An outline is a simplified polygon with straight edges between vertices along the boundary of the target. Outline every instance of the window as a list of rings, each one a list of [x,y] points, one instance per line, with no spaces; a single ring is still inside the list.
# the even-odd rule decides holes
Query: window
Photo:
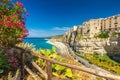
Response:
[[[111,28],[109,28],[109,31],[111,31]]]
[[[117,28],[114,29],[117,30]]]

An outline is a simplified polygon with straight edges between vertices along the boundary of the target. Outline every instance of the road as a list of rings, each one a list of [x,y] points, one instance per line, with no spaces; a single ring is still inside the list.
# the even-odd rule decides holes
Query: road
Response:
[[[70,48],[68,44],[65,44],[68,50],[70,55],[74,57],[75,60],[76,58],[76,62],[77,61],[84,65],[85,67],[93,69],[96,71],[96,74],[99,73],[106,75],[118,77],[120,77],[119,75],[112,74],[112,73],[102,68],[90,63],[90,62],[80,57],[79,57],[76,55],[75,54],[71,48]]]

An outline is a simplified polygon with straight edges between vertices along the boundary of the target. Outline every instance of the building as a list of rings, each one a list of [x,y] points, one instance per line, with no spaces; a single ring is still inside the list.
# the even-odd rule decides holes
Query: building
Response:
[[[113,16],[106,18],[101,21],[101,31],[109,31],[113,32],[114,31],[118,31],[120,28],[120,15],[116,15],[114,16]]]
[[[102,18],[98,18],[100,19],[92,19],[87,21],[83,23],[82,27],[82,31],[84,31],[80,33],[82,33],[86,36],[95,37],[93,36],[99,33],[100,33],[101,29],[101,22]]]
[[[105,31],[114,32],[116,31],[117,33],[120,29],[120,14],[118,15],[112,16],[105,18],[91,19],[87,21],[84,22],[81,26],[81,30],[79,30],[83,32],[79,32],[86,36],[88,36],[93,37],[101,32],[107,32]]]

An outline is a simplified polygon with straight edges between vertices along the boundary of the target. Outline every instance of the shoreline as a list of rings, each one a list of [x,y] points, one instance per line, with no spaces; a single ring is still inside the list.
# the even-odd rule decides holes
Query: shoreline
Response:
[[[57,49],[58,54],[60,51],[58,46],[56,45],[58,44],[53,43],[50,38],[46,43],[51,44],[51,45],[56,47]]]
[[[68,58],[72,58],[69,53],[67,46],[65,45],[61,42],[59,42],[54,39],[49,39],[47,42],[47,43],[52,45],[56,47],[58,51],[58,55],[59,54],[64,57]]]

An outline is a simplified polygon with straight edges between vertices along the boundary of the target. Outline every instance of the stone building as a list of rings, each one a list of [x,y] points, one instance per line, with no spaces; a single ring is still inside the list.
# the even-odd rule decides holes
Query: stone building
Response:
[[[118,31],[120,28],[120,15],[114,15],[116,16],[107,17],[109,18],[102,19],[101,24],[101,31],[109,31],[113,32],[114,31]]]
[[[82,25],[78,26],[72,26],[74,27],[65,34],[69,34],[69,35],[65,37],[68,38],[72,35],[75,35],[77,31],[78,34],[81,34],[87,37],[94,37],[94,36],[99,34],[99,33],[107,31],[112,32],[116,31],[117,33],[120,29],[120,14],[118,15],[112,16],[105,18],[91,19],[84,22],[83,23]]]
[[[87,21],[83,23],[82,27],[82,31],[81,34],[82,32],[85,36],[89,36],[92,37],[97,34],[100,33],[101,26],[101,22],[102,18],[98,18],[100,19],[92,19]]]
[[[112,32],[116,32],[114,31],[118,32],[120,29],[120,14],[118,15],[112,16],[105,18],[91,19],[87,21],[84,22],[81,26],[81,31],[83,31],[79,33],[81,33],[85,35],[85,36],[94,37],[95,35],[100,33],[101,32],[109,31]]]

